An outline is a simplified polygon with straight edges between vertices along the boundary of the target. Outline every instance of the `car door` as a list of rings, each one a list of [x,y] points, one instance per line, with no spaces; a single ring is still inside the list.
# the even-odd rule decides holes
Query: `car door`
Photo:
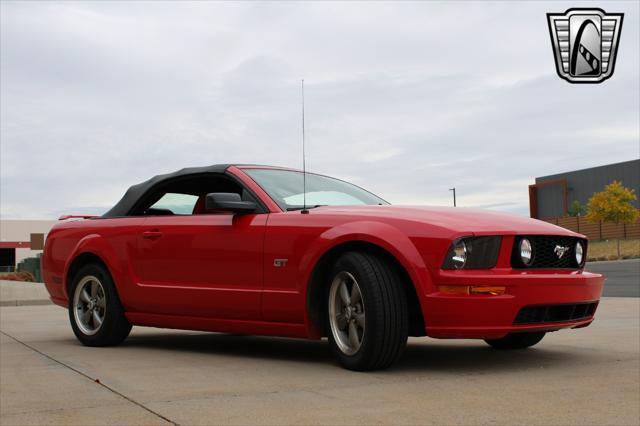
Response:
[[[139,237],[140,281],[138,285],[145,299],[143,303],[145,312],[210,318],[256,320],[260,318],[260,302],[262,287],[262,252],[267,214],[243,214],[220,213],[216,214],[175,214],[146,217]]]

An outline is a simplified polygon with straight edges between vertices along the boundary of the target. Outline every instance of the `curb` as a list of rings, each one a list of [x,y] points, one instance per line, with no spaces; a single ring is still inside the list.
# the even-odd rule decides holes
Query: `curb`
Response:
[[[6,307],[27,306],[51,305],[54,303],[50,300],[46,299],[38,299],[34,300],[18,300],[0,301],[0,307]]]
[[[49,305],[53,303],[50,299],[48,291],[43,283],[22,282],[14,281],[0,280],[0,307],[15,306]]]

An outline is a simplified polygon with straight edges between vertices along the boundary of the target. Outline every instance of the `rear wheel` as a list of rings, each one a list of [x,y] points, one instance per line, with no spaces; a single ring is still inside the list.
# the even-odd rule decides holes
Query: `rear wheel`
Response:
[[[524,349],[533,346],[541,341],[545,335],[545,332],[528,332],[526,333],[513,333],[499,339],[494,339],[486,340],[484,341],[494,348],[503,350]]]
[[[386,368],[399,358],[406,345],[408,333],[408,310],[402,282],[395,270],[382,259],[374,255],[357,252],[348,252],[339,258],[332,270],[327,300],[327,332],[332,350],[343,367],[354,370],[369,370]]]
[[[128,335],[132,327],[125,317],[124,313],[113,282],[107,270],[99,264],[89,264],[82,267],[75,276],[69,290],[69,317],[73,331],[80,342],[88,346],[109,346],[121,343]]]

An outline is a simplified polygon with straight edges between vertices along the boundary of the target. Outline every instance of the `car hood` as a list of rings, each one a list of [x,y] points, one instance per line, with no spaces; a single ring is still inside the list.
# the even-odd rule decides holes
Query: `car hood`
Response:
[[[581,235],[561,227],[539,220],[496,211],[469,208],[381,205],[375,206],[324,206],[310,210],[319,214],[348,214],[370,219],[418,222],[445,229],[458,233],[511,235],[516,234],[581,236]]]

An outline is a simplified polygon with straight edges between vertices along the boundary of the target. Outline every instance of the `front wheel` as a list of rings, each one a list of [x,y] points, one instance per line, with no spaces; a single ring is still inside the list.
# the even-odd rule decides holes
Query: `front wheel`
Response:
[[[545,332],[526,332],[524,333],[513,333],[499,339],[495,339],[485,340],[485,342],[494,348],[503,350],[524,349],[533,346],[541,341],[545,335]]]
[[[348,369],[362,371],[386,368],[399,358],[406,345],[408,333],[408,309],[402,282],[395,270],[384,260],[374,255],[357,252],[349,252],[341,256],[332,270],[327,300],[327,332],[332,350],[342,366]]]
[[[125,317],[124,312],[116,291],[115,286],[108,271],[100,264],[89,264],[82,267],[75,276],[69,290],[69,317],[73,331],[80,342],[88,346],[109,346],[121,343],[128,335],[132,327]]]

